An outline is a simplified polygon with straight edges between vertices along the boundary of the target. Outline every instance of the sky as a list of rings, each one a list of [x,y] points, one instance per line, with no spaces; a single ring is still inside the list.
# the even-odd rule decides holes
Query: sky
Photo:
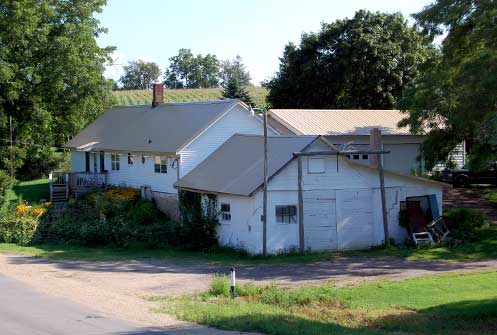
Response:
[[[169,58],[177,54],[180,48],[191,49],[194,54],[214,54],[221,60],[234,58],[237,54],[241,56],[252,78],[252,83],[258,85],[264,80],[273,76],[279,67],[279,59],[282,55],[285,46],[290,42],[298,44],[302,33],[319,31],[322,22],[330,23],[338,19],[351,18],[357,10],[364,9],[391,13],[400,12],[411,22],[410,14],[417,12],[433,1],[428,0],[261,0],[109,0],[102,13],[96,15],[102,26],[108,29],[108,33],[100,36],[98,42],[100,46],[114,45],[117,49],[113,56],[114,64],[126,64],[128,61],[141,59],[158,63],[163,72],[169,64]],[[123,74],[122,65],[115,65],[107,67],[106,76],[117,80]]]

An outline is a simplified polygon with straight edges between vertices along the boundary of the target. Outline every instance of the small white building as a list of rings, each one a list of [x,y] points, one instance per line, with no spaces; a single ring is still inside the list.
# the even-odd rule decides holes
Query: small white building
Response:
[[[268,208],[267,225],[267,253],[280,253],[300,248],[303,240],[305,250],[335,250],[360,249],[382,244],[384,240],[383,222],[378,170],[355,162],[341,155],[314,155],[302,157],[302,184],[303,212],[299,214],[298,166],[294,152],[311,152],[337,150],[319,136],[277,136],[268,138],[269,156]],[[218,233],[221,244],[244,249],[253,254],[262,253],[263,239],[261,215],[263,203],[263,137],[256,135],[237,135],[233,136],[196,167],[178,181],[175,186],[183,190],[215,195],[220,223]],[[401,203],[409,197],[435,195],[439,213],[441,213],[442,196],[444,184],[427,179],[403,175],[385,170],[386,204],[390,237],[399,242],[404,242],[408,234],[399,224],[398,216]],[[303,228],[299,233],[299,216],[303,216]]]
[[[407,116],[398,110],[363,110],[287,109],[271,109],[268,116],[269,124],[281,134],[308,135],[322,135],[327,142],[340,148],[344,147],[360,149],[368,147],[370,129],[379,128],[382,132],[383,149],[391,152],[385,156],[383,162],[385,169],[410,175],[415,171],[418,172],[423,171],[423,164],[421,146],[426,137],[425,135],[415,135],[410,133],[408,127],[398,127],[398,123]],[[451,158],[458,167],[462,167],[466,161],[464,143],[460,143],[451,154]],[[347,158],[358,163],[368,164],[368,155],[352,155]],[[443,169],[442,165],[435,169]]]

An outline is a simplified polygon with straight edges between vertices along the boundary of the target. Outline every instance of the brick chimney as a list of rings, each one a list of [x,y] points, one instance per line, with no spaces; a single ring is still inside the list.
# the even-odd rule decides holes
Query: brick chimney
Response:
[[[162,83],[154,83],[153,86],[153,94],[152,107],[157,107],[158,105],[163,103],[163,97],[164,87]]]
[[[378,128],[374,128],[370,130],[370,150],[375,150],[373,151],[382,150],[381,130]],[[378,168],[378,156],[375,154],[370,154],[369,157],[369,165],[374,168]]]

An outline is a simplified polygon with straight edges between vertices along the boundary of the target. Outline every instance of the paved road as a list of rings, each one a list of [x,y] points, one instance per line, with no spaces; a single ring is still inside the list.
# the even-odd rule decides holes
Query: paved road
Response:
[[[22,283],[0,275],[0,334],[5,335],[57,335],[62,334],[81,335],[150,335],[167,334],[156,329],[147,328],[107,317],[99,313],[71,302],[67,300],[50,296],[39,292]]]

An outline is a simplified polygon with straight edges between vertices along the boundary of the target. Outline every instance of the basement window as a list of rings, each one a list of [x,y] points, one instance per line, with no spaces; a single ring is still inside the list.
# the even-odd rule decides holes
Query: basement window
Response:
[[[128,165],[133,165],[134,163],[134,156],[130,153],[128,153]]]
[[[220,212],[221,217],[221,221],[231,221],[231,215],[230,208],[230,204],[225,203],[221,203],[221,214]]]
[[[156,156],[155,158],[154,165],[154,169],[155,173],[167,173],[167,165],[168,161],[167,157],[160,157]]]
[[[358,154],[354,154],[356,155],[353,155],[353,160],[359,160],[359,156],[360,157]]]
[[[297,206],[295,205],[277,205],[275,207],[276,221],[279,223],[284,223],[288,224],[297,223]]]
[[[114,171],[119,171],[120,169],[120,156],[116,154],[117,155],[112,154],[111,157],[111,169]]]
[[[369,158],[370,157],[366,154],[363,154],[362,156],[362,160],[368,160]]]

